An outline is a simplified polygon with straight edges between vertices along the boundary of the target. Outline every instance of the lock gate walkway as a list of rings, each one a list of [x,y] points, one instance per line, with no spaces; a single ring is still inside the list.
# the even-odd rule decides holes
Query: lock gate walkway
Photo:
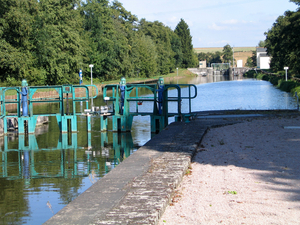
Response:
[[[258,117],[269,117],[281,115],[299,115],[299,111],[268,111],[263,113],[259,112],[247,112],[239,111],[238,116],[236,113],[232,114],[227,111],[208,113],[198,113],[194,120],[189,123],[177,122],[172,123],[147,143],[110,172],[68,205],[46,222],[45,224],[152,224],[156,224],[173,196],[175,188],[179,185],[191,162],[192,157],[197,151],[203,137],[209,128],[238,123]]]

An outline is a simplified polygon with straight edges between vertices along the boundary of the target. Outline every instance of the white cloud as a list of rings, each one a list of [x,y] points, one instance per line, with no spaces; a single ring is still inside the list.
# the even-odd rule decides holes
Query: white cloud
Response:
[[[208,26],[209,29],[214,30],[220,31],[221,30],[225,30],[229,28],[226,26],[220,26],[215,23],[211,24],[213,25]]]

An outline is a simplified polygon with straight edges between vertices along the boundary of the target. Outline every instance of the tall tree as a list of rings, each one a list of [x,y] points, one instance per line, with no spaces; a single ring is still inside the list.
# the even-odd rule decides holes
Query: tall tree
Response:
[[[233,52],[232,47],[228,44],[224,46],[223,51],[223,61],[224,63],[228,63],[232,62],[233,58]]]
[[[297,75],[300,73],[300,65],[298,60],[300,51],[300,40],[299,36],[300,28],[300,12],[299,10],[295,12],[286,11],[284,15],[277,18],[271,29],[266,33],[266,46],[268,54],[271,56],[271,68],[278,71],[283,69],[285,66],[289,66],[291,72]]]
[[[192,39],[189,28],[186,22],[182,19],[181,19],[179,23],[177,25],[175,29],[175,33],[177,34],[181,41],[181,48],[183,57],[182,58],[182,67],[187,68],[196,66],[197,62],[195,60],[195,55],[193,50]]]
[[[144,35],[146,34],[140,33],[138,37],[136,37],[135,41],[132,46],[132,55],[131,53],[132,62],[134,69],[135,76],[144,77],[150,77],[156,75],[158,69],[157,58],[158,58],[156,50],[156,46],[150,36],[148,36]]]
[[[132,50],[132,46],[134,35],[134,29],[137,18],[125,9],[119,1],[114,1],[110,7],[108,0],[90,0],[84,5],[85,25],[85,29],[90,36],[90,44],[91,48],[90,57],[90,63],[94,64],[96,68],[93,68],[94,76],[102,80],[117,79],[123,76],[132,76],[134,72],[130,56]]]
[[[33,46],[31,41],[34,37],[33,32],[33,28],[34,18],[37,12],[37,6],[38,2],[34,0],[0,0],[1,9],[0,10],[0,59],[0,78],[2,82],[7,82],[8,85],[19,85],[18,80],[23,78],[30,79],[34,68],[34,59],[32,53]]]
[[[181,45],[181,41],[177,34],[176,35],[173,31],[170,35],[171,35],[171,47],[174,53],[175,65],[176,68],[181,67],[182,62],[183,58],[182,48]]]
[[[38,61],[38,65],[46,73],[45,83],[50,84],[55,84],[74,83],[78,78],[78,71],[83,65],[84,57],[86,54],[87,46],[84,40],[83,20],[77,7],[79,7],[79,1],[71,0],[40,0],[39,5],[40,9],[35,21],[36,21],[35,28],[36,26],[35,34],[36,38],[34,42],[35,48],[34,53]]]
[[[173,33],[173,31],[168,27],[167,27],[162,23],[157,21],[151,22],[145,20],[145,19],[141,19],[139,27],[139,31],[143,32],[145,35],[151,37],[151,38],[155,44],[156,48],[157,56],[157,60],[158,70],[159,74],[166,74],[168,73],[175,68],[175,61],[174,56],[175,54],[172,49],[171,40],[171,33]]]

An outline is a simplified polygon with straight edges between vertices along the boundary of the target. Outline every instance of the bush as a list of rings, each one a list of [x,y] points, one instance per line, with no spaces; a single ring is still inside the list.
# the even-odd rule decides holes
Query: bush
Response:
[[[285,71],[280,71],[276,73],[283,77],[285,76]]]
[[[294,88],[291,90],[292,95],[295,96],[296,91],[299,99],[300,97],[300,86],[298,86]]]
[[[262,80],[269,81],[270,78],[269,75],[264,74],[262,73],[258,73],[257,77],[255,78]]]
[[[244,75],[245,77],[250,78],[255,78],[257,75],[255,70],[251,70],[247,71]]]
[[[271,83],[272,84],[276,86],[280,85],[279,84],[279,80],[280,81],[283,79],[279,76],[271,76],[269,80]]]
[[[290,92],[291,92],[292,88],[293,89],[299,85],[297,82],[293,81],[287,81],[281,80],[279,83],[279,89],[283,91]]]

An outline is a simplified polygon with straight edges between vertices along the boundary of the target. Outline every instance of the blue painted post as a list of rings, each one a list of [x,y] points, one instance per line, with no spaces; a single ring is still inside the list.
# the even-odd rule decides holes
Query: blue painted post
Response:
[[[163,100],[164,84],[164,80],[161,76],[158,80],[157,84],[158,86],[158,90],[157,88],[158,94],[158,112],[160,116],[162,113],[162,106]]]
[[[27,98],[28,90],[27,86],[28,86],[27,82],[24,78],[22,81],[22,87],[21,91],[22,97],[21,99],[22,103],[22,115],[24,116],[28,116],[28,103]]]
[[[83,84],[82,83],[82,70],[80,68],[79,75],[79,85]]]
[[[126,83],[126,79],[123,77],[122,76],[120,83],[120,87],[121,97],[120,99],[121,105],[120,113],[122,116],[123,112],[124,103],[125,95]]]

